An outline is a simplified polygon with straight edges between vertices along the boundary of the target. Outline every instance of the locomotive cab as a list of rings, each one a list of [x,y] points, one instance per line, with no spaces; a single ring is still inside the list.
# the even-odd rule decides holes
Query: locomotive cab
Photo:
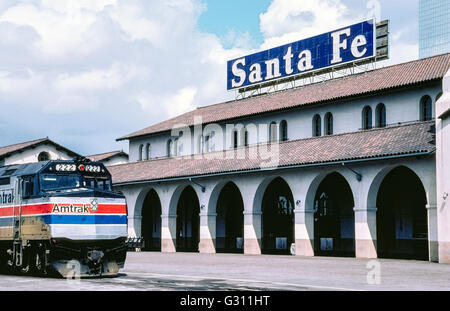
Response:
[[[126,256],[127,216],[125,197],[112,189],[111,175],[102,163],[79,161],[50,161],[9,167],[9,185],[4,187],[3,194],[12,193],[13,197],[11,204],[0,204],[0,212],[6,216],[3,222],[6,226],[0,227],[0,241],[3,261],[8,265],[23,272],[37,272],[45,274],[52,270],[65,277],[92,276],[112,276],[117,274],[120,268],[123,268]],[[2,186],[0,186],[0,195],[2,195]],[[2,173],[2,168],[0,168],[0,178]]]

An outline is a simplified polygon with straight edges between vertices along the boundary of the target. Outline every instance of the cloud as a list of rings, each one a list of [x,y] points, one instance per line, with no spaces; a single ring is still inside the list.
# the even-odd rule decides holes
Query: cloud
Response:
[[[2,0],[0,8],[0,145],[48,136],[80,153],[89,154],[118,149],[116,138],[197,107],[233,99],[233,93],[226,93],[226,60],[254,52],[251,34],[232,29],[223,39],[213,34],[199,31],[197,25],[200,15],[206,11],[206,5],[200,0]],[[260,14],[260,28],[264,41],[259,50],[294,41],[359,21],[364,18],[367,12],[354,13],[341,0],[273,0],[267,10]],[[416,57],[417,46],[404,39],[406,31],[394,30],[391,53],[392,61],[397,62]],[[123,142],[122,147],[127,150],[127,144]]]
[[[296,41],[346,26],[372,17],[374,13],[373,9],[377,2],[368,2],[365,10],[355,11],[351,8],[345,5],[343,0],[273,0],[268,8],[266,12],[260,14],[260,28],[264,38],[264,42],[260,49],[266,49]],[[381,67],[418,59],[418,46],[417,42],[412,42],[409,38],[412,28],[410,24],[407,28],[395,29],[391,20],[390,53],[390,59],[381,63]]]
[[[225,64],[230,55],[242,50],[224,49],[216,35],[197,31],[197,20],[206,7],[200,0],[170,0],[166,1],[110,0],[88,1],[72,0],[36,0],[11,3],[0,12],[0,108],[10,114],[0,114],[0,125],[8,124],[0,139],[0,145],[48,135],[62,144],[69,144],[77,152],[89,154],[117,149],[115,138],[200,106],[210,104],[229,99],[231,94],[225,92]],[[9,119],[10,115],[21,116],[15,120]]]
[[[267,48],[306,38],[363,20],[363,15],[350,15],[349,9],[339,0],[273,0],[266,12],[260,14],[260,28],[265,40],[261,48]]]

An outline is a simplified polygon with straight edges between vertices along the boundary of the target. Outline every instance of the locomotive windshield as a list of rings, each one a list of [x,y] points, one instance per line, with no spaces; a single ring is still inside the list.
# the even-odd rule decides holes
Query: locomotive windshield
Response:
[[[111,186],[111,181],[107,176],[103,177],[95,176],[97,177],[83,176],[80,174],[71,174],[67,175],[53,174],[41,174],[40,177],[40,187],[41,191],[52,191],[69,189],[80,188],[85,188],[98,190],[105,191],[112,191]]]
[[[77,174],[66,175],[48,174],[42,174],[40,177],[40,187],[42,191],[48,191],[65,189],[78,188],[81,186],[81,176]]]

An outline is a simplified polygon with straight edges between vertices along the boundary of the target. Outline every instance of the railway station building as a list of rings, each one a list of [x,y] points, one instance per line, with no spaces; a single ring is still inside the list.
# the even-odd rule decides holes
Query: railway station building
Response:
[[[114,185],[127,199],[129,236],[144,238],[144,250],[168,252],[199,252],[203,253],[232,252],[247,254],[294,254],[298,256],[344,256],[362,258],[403,258],[450,263],[450,124],[450,53],[382,68],[277,92],[202,107],[119,138],[129,141],[129,163],[110,167]]]

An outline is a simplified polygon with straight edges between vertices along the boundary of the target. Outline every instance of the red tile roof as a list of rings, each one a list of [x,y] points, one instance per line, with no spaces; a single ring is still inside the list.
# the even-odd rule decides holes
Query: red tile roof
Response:
[[[194,125],[194,116],[201,116],[203,124],[222,121],[287,109],[308,105],[316,104],[358,96],[367,96],[382,91],[424,83],[443,78],[450,68],[450,53],[433,57],[382,68],[364,73],[349,76],[324,82],[276,93],[202,107],[174,118],[162,122],[122,137],[117,140],[123,140],[170,130],[178,124]]]
[[[435,151],[434,138],[434,121],[417,122],[364,131],[283,142],[279,144],[279,167],[287,167],[299,165],[321,164],[352,160],[374,159],[387,156],[402,155],[421,153],[429,154]],[[144,181],[161,180],[173,178],[236,172],[243,171],[255,171],[261,168],[261,164],[268,161],[257,151],[268,145],[255,145],[243,149],[247,155],[243,158],[226,158],[226,151],[222,151],[203,155],[203,159],[197,159],[193,156],[160,159],[119,165],[109,168],[113,178],[113,183],[117,184]],[[258,157],[251,157],[253,151]]]
[[[128,157],[128,154],[126,153],[122,150],[117,150],[119,151],[114,151],[105,153],[87,156],[85,157],[93,161],[104,161],[116,156],[124,155],[124,156]]]
[[[51,144],[65,151],[70,155],[75,157],[80,155],[54,142],[48,138],[42,138],[36,140],[25,142],[20,143],[12,145],[1,147],[0,148],[0,159],[8,156],[16,152],[22,151],[35,146],[43,144]]]

